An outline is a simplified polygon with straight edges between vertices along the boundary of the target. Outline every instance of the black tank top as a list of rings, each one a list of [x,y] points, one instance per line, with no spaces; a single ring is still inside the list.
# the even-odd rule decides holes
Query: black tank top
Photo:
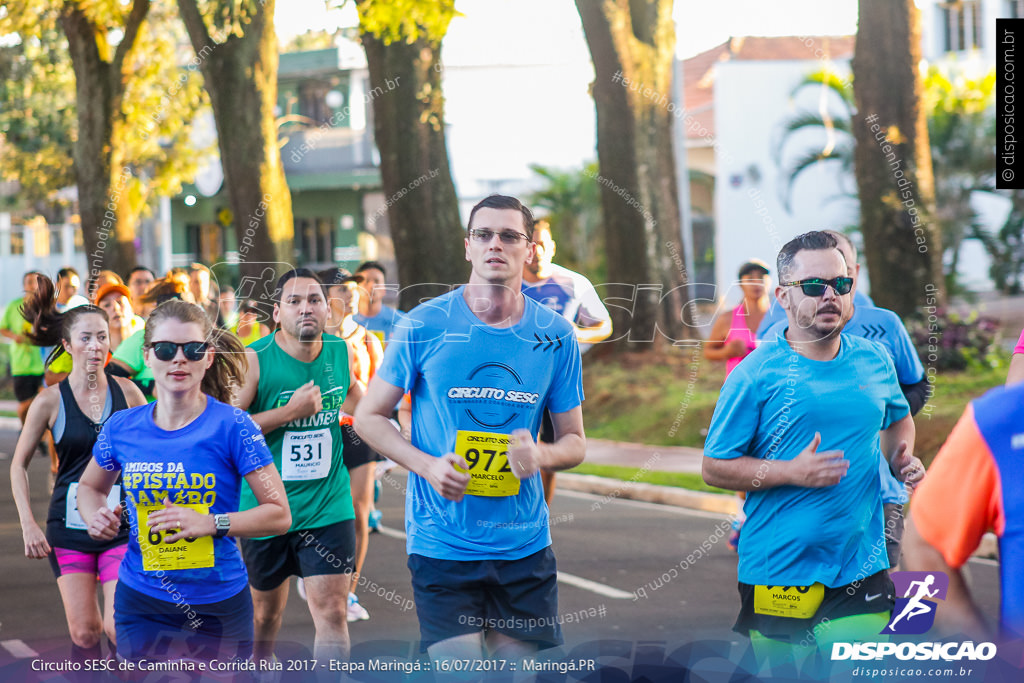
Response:
[[[58,384],[64,413],[64,430],[55,446],[59,459],[58,469],[47,520],[46,536],[50,546],[83,552],[101,552],[127,542],[129,529],[123,518],[118,537],[107,541],[96,541],[90,537],[73,501],[69,509],[69,491],[77,488],[77,484],[92,456],[92,450],[104,422],[94,422],[83,413],[73,394],[68,378]],[[123,391],[113,377],[107,376],[108,392],[112,405],[108,416],[128,407]],[[116,485],[120,488],[121,480],[119,475]],[[123,491],[120,497],[123,504]]]

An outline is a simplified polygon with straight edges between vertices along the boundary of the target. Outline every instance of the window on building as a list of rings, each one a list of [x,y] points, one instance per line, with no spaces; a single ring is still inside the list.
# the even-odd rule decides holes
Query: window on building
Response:
[[[333,256],[337,241],[333,223],[330,218],[300,218],[295,220],[295,233],[298,239],[299,256],[305,263],[321,265],[330,265],[334,260]]]
[[[943,23],[944,51],[949,52],[958,52],[982,47],[982,21],[980,0],[962,0],[957,2],[946,2],[939,5],[941,19]]]
[[[186,224],[186,244],[188,252],[195,255],[195,259],[207,265],[216,263],[223,260],[224,252],[226,248],[224,227],[215,223],[206,224]]]
[[[13,228],[10,233],[10,255],[24,255],[25,249],[24,228]]]
[[[63,229],[59,226],[49,228],[49,253],[59,255],[63,254]]]
[[[45,257],[51,254],[50,230],[45,222],[41,219],[33,225],[32,229],[33,237],[33,255],[37,257]]]

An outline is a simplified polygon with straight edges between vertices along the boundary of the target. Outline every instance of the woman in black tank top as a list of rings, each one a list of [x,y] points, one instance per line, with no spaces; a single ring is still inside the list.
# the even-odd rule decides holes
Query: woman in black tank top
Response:
[[[90,537],[75,505],[79,478],[89,462],[97,436],[107,418],[116,411],[145,404],[145,398],[130,381],[106,375],[104,368],[109,355],[109,332],[106,312],[94,306],[79,306],[62,314],[55,311],[52,286],[47,279],[36,297],[27,301],[22,313],[33,325],[33,339],[56,347],[48,362],[67,351],[73,359],[73,371],[60,384],[46,388],[34,401],[17,444],[11,467],[12,488],[22,526],[26,556],[35,559],[49,558],[60,591],[72,640],[72,658],[79,661],[100,657],[99,637],[105,629],[113,652],[114,635],[112,603],[116,581],[116,569],[128,538],[126,525],[114,540],[96,541]],[[28,466],[40,437],[49,428],[59,457],[58,472],[47,516],[46,535],[36,522],[30,503]],[[102,584],[105,616],[100,613],[97,598],[97,576]]]

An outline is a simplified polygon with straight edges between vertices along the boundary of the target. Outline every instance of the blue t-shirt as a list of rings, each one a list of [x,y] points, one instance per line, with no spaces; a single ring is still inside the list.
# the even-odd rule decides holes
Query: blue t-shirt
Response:
[[[376,334],[380,340],[384,345],[389,344],[395,333],[395,329],[407,315],[387,305],[383,305],[380,311],[375,317],[367,317],[357,313],[353,315],[353,319],[368,330]]]
[[[842,450],[850,465],[847,473],[837,485],[815,489],[789,485],[748,492],[744,507],[747,517],[739,546],[738,581],[756,585],[809,585],[819,581],[829,587],[843,586],[887,568],[879,477],[880,431],[909,414],[909,407],[900,390],[892,362],[880,345],[843,333],[839,354],[831,361],[814,361],[794,352],[783,337],[758,347],[726,379],[711,422],[704,453],[711,458],[729,459],[746,456],[764,459],[791,460],[809,445],[816,431],[823,438],[817,451]]]
[[[457,442],[475,438],[486,455],[486,443],[501,443],[500,436],[521,428],[537,434],[545,407],[558,414],[579,406],[583,399],[580,355],[571,325],[553,311],[526,297],[522,320],[510,328],[494,328],[482,322],[468,309],[462,287],[422,304],[407,315],[407,323],[398,328],[376,376],[412,394],[412,445],[435,457],[459,450]],[[450,560],[521,559],[550,545],[551,541],[541,479],[538,474],[520,482],[518,494],[493,496],[467,495],[458,503],[444,498],[425,480],[410,472],[406,504],[407,552],[433,558]],[[488,472],[482,455],[472,473]]]
[[[777,324],[787,322],[787,317],[785,311],[775,298],[771,298],[769,309],[766,313],[756,332],[756,339],[774,338],[768,334],[769,330]],[[874,306],[872,299],[860,290],[855,290],[854,294],[853,303],[856,308],[861,308],[870,306]]]
[[[533,283],[523,280],[522,287],[523,293],[553,310],[567,320],[584,328],[596,326],[610,320],[610,314],[591,283],[585,276],[552,263],[550,276]],[[580,344],[581,353],[585,353],[592,344]]]
[[[105,424],[93,449],[93,457],[101,467],[120,469],[131,531],[127,550],[120,568],[119,579],[131,588],[161,600],[175,602],[180,598],[195,605],[221,601],[247,588],[247,573],[235,539],[202,537],[184,545],[190,553],[186,561],[203,560],[198,564],[207,564],[212,540],[213,567],[171,568],[165,561],[166,545],[143,538],[148,549],[145,559],[140,544],[138,507],[159,504],[168,496],[173,504],[196,505],[200,513],[218,514],[238,511],[241,484],[245,475],[272,464],[273,459],[260,430],[246,413],[207,396],[207,406],[201,415],[180,430],[168,431],[158,428],[153,419],[153,411],[159,402],[117,412]]]
[[[887,309],[870,306],[856,306],[853,315],[842,332],[880,343],[888,353],[894,364],[898,381],[902,385],[912,385],[921,382],[925,377],[925,372],[912,341],[899,316]],[[887,459],[883,457],[879,464],[883,503],[905,504],[909,500],[905,485],[893,475]],[[770,330],[766,338],[772,339],[785,330],[787,323],[779,323]]]

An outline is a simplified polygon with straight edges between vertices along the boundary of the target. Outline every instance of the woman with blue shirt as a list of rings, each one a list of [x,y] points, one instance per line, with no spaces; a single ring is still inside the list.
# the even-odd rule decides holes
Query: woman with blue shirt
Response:
[[[159,401],[114,415],[101,432],[78,490],[79,509],[92,537],[100,540],[116,533],[123,510],[131,528],[128,548],[121,566],[114,605],[119,654],[124,659],[202,660],[251,657],[253,634],[252,604],[244,564],[234,538],[281,534],[290,526],[290,511],[280,477],[260,431],[246,413],[227,404],[244,375],[245,351],[234,335],[214,328],[203,310],[191,303],[170,301],[158,306],[147,320],[144,345],[146,364],[153,370]],[[243,478],[255,492],[259,506],[244,512],[237,512]],[[126,502],[112,510],[106,504],[107,493],[120,474]]]

